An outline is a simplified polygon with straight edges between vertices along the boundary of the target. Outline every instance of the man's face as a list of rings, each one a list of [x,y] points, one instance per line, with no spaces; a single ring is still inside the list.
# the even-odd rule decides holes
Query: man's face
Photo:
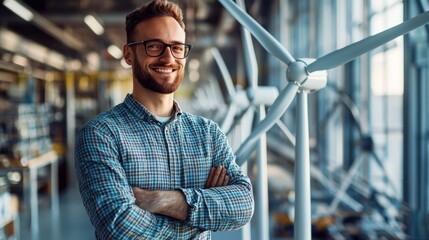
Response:
[[[175,92],[182,81],[184,77],[184,68],[186,61],[185,59],[176,59],[171,53],[170,47],[167,47],[163,53],[157,57],[151,57],[146,54],[144,44],[140,44],[128,48],[131,48],[132,54],[125,54],[129,59],[132,65],[133,73],[134,77],[143,87],[155,92],[165,94],[169,94]],[[133,41],[140,41],[156,39],[168,44],[179,43],[185,43],[185,32],[176,21],[171,17],[156,17],[139,23],[136,27],[134,34]]]

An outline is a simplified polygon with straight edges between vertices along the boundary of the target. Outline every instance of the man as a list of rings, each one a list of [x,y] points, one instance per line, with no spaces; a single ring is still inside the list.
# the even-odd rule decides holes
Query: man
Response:
[[[253,214],[254,203],[251,183],[235,162],[235,158],[225,136],[213,121],[181,111],[173,96],[184,77],[184,68],[191,46],[186,44],[182,12],[176,4],[163,0],[155,0],[128,14],[126,20],[127,44],[123,46],[124,59],[132,66],[133,78],[133,87],[132,94],[128,94],[124,102],[101,114],[81,128],[76,139],[76,175],[84,205],[95,228],[97,239],[210,239],[212,231],[220,231],[238,229],[250,220]]]

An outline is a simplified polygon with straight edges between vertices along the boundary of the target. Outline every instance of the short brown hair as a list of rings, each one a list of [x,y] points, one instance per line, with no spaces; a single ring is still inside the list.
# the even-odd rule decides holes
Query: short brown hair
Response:
[[[167,0],[152,0],[152,1],[133,11],[129,13],[126,17],[126,25],[127,43],[131,42],[134,29],[137,24],[142,21],[147,20],[154,17],[169,16],[174,18],[180,25],[185,30],[185,25],[183,20],[183,16],[181,8],[176,4]]]

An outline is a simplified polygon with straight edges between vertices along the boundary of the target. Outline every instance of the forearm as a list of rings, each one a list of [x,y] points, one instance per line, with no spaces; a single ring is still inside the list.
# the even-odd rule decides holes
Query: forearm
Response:
[[[245,225],[252,218],[254,208],[253,193],[249,182],[249,185],[245,184],[228,185],[228,186],[205,189],[186,188],[181,189],[184,193],[188,204],[190,208],[188,219],[188,223],[192,226],[215,231],[221,231],[237,229]]]
[[[180,191],[151,191],[138,188],[134,186],[133,190],[136,201],[137,206],[152,213],[160,214],[179,220],[183,221],[187,219],[188,215],[189,207],[186,201],[184,194]]]

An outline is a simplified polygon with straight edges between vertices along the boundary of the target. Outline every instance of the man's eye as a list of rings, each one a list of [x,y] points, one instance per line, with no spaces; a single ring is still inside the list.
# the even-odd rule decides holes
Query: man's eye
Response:
[[[172,50],[176,52],[183,52],[184,48],[185,47],[178,45],[180,46],[174,45],[176,46],[172,46]]]
[[[159,44],[150,44],[146,46],[148,48],[146,49],[153,50],[158,50],[162,48],[163,47]]]

